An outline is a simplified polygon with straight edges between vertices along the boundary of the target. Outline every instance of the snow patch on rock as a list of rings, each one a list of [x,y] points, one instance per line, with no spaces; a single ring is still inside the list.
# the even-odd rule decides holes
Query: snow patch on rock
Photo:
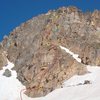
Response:
[[[59,47],[64,50],[69,54],[75,59],[77,59],[75,60],[81,63],[81,58],[80,60],[79,55],[72,52],[68,49],[62,46]]]

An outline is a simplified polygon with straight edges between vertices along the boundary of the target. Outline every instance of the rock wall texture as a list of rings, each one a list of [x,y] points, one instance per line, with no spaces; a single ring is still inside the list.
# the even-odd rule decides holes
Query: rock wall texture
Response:
[[[14,68],[17,72],[18,76],[18,79],[25,85],[27,89],[26,94],[27,94],[32,97],[43,96],[50,92],[56,88],[61,86],[61,85],[64,80],[69,78],[75,74],[83,74],[87,71],[85,65],[100,65],[100,11],[97,10],[92,13],[88,12],[87,13],[83,13],[78,9],[75,7],[62,7],[57,10],[51,11],[45,14],[43,14],[33,18],[22,24],[11,32],[9,36],[10,37],[4,37],[4,39],[2,42],[3,47],[8,54],[8,56],[7,56],[10,61],[14,62],[15,66]],[[83,64],[79,63],[75,60],[68,54],[59,47],[61,45],[69,49],[75,53],[79,54],[79,56],[82,60]]]
[[[5,53],[1,44],[0,45],[0,70],[1,70],[3,66],[7,65],[7,61],[6,52]]]

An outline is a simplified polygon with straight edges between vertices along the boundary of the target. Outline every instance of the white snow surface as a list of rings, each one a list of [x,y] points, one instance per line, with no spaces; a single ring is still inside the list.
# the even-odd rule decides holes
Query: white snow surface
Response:
[[[0,71],[0,100],[21,100],[19,99],[20,97],[20,90],[26,87],[22,86],[22,84],[16,79],[17,75],[17,73],[16,72],[11,70],[11,68],[15,65],[13,64],[8,61],[8,65],[3,67],[3,70]],[[5,70],[5,69],[9,69],[11,72],[12,76],[10,77],[3,76],[3,74]]]
[[[58,89],[54,91],[48,95],[46,96],[47,100],[100,100],[100,77],[99,79],[100,75],[100,68],[98,67],[93,67],[87,66],[88,70],[89,72],[90,70],[90,73],[80,76],[76,75],[69,79],[69,80],[64,82],[64,87],[60,89]],[[85,80],[88,80],[92,83],[90,84],[79,85],[77,84],[84,83]]]
[[[65,80],[63,84],[63,88],[60,88],[55,90],[44,97],[34,98],[30,98],[26,96],[22,91],[22,94],[21,91],[26,88],[24,87],[26,86],[24,86],[20,83],[16,77],[17,77],[17,75],[16,71],[10,69],[15,65],[13,64],[12,63],[8,61],[8,65],[3,67],[3,70],[0,70],[0,100],[100,100],[100,77],[99,79],[100,75],[100,66],[89,66],[88,64],[87,68],[89,72],[89,73],[80,76],[76,75],[69,79],[70,80]],[[75,59],[79,62],[81,62],[81,60],[82,59],[78,58],[78,55],[73,53],[73,52],[70,51],[66,48],[61,46],[60,45],[61,49],[63,49],[68,53],[74,57],[74,59]],[[3,74],[5,70],[5,69],[9,69],[11,72],[12,76],[10,77],[3,76]],[[86,80],[90,81],[90,84],[84,84],[84,80],[85,82]],[[21,95],[19,94],[21,93]]]
[[[79,55],[72,52],[68,49],[62,46],[59,47],[67,52],[66,53],[70,54],[76,61],[81,62],[81,58],[80,60]]]

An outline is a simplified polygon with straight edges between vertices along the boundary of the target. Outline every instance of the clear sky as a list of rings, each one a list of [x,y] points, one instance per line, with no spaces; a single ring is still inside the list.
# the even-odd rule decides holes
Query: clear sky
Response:
[[[34,16],[36,16],[42,13],[46,13],[48,10],[52,9],[56,9],[63,6],[72,6],[72,5],[77,7],[81,9],[83,12],[90,11],[94,11],[92,10],[96,9],[100,10],[100,0],[0,0],[0,41],[1,41],[4,35],[8,35],[15,27],[20,25],[22,23],[26,21]]]

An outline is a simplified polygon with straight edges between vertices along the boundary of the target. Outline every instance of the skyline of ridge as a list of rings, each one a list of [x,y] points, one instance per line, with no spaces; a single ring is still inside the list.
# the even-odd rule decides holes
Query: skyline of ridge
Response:
[[[88,11],[93,12],[95,9],[100,10],[100,5],[99,7],[100,2],[99,4],[100,1],[96,0],[88,0],[90,1],[84,0],[85,1],[81,0],[82,1],[76,0],[44,0],[44,2],[39,0],[12,0],[6,1],[8,0],[0,0],[0,9],[1,15],[0,13],[1,18],[0,21],[0,41],[2,40],[4,35],[8,35],[11,31],[22,23],[25,22],[30,19],[37,15],[46,13],[50,10],[58,9],[59,8],[64,6],[66,7],[70,6],[74,6],[78,8],[84,12]]]

